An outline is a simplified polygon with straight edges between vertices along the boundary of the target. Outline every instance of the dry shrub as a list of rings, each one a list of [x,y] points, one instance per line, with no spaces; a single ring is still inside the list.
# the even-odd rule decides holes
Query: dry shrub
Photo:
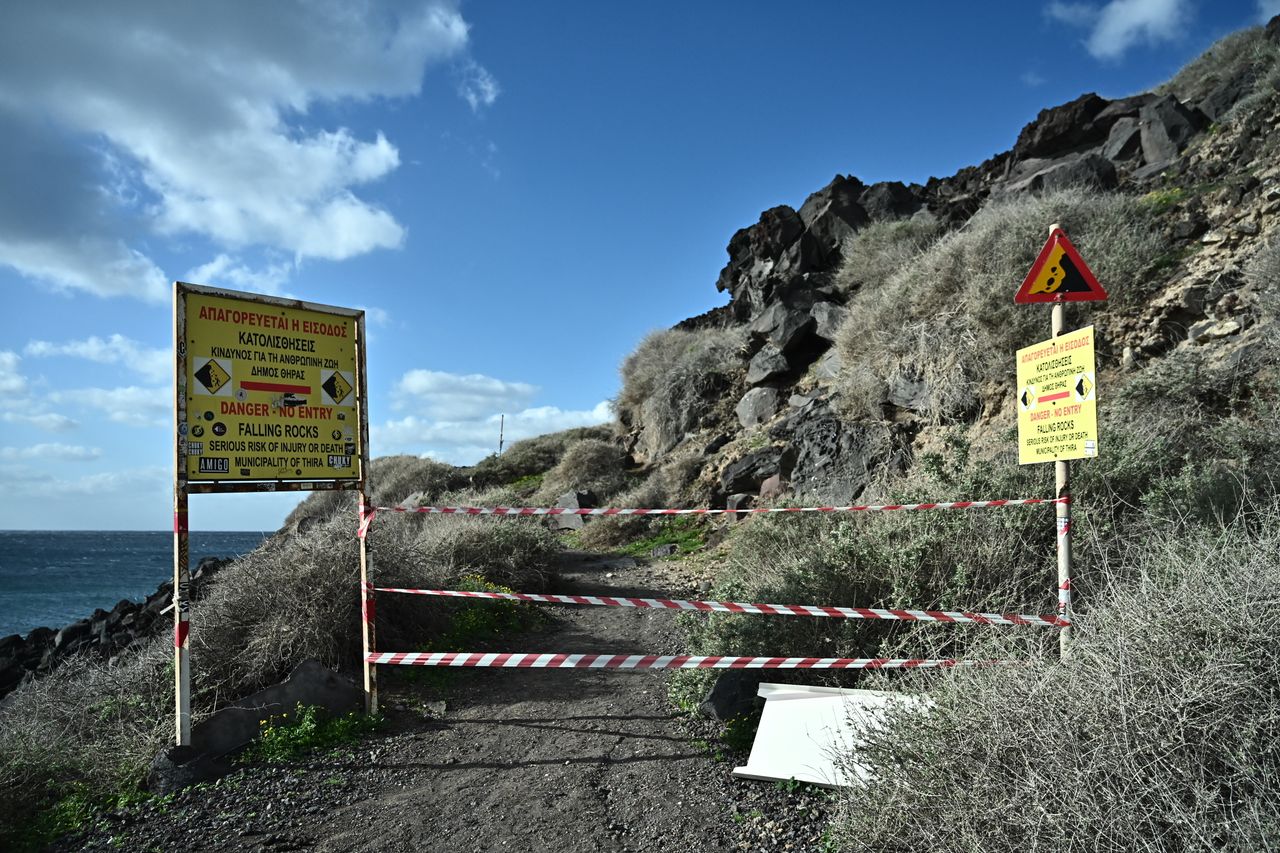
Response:
[[[374,505],[388,506],[397,504],[414,494],[423,494],[428,500],[445,491],[467,484],[467,476],[461,469],[429,458],[406,455],[396,455],[376,458],[371,461],[368,482],[370,499]],[[295,507],[285,520],[284,529],[303,532],[312,524],[326,521],[339,513],[354,516],[358,499],[354,491],[319,491],[313,493]]]
[[[535,503],[546,504],[555,501],[563,494],[571,490],[592,491],[599,500],[606,500],[621,491],[629,481],[627,474],[628,454],[617,443],[596,439],[585,439],[570,445],[556,466],[549,471],[534,498]]]
[[[902,268],[911,263],[943,233],[943,227],[935,218],[925,216],[899,221],[875,221],[866,226],[845,242],[842,263],[836,274],[836,285],[844,294],[852,293],[867,284],[875,285],[884,283]]]
[[[278,534],[218,573],[204,598],[193,606],[191,636],[194,712],[197,719],[288,674],[302,659],[315,658],[329,666],[354,672],[360,663],[359,568],[354,516],[343,513],[315,523],[305,534]],[[23,809],[70,784],[83,783],[106,792],[139,783],[152,756],[172,733],[172,644],[166,635],[112,665],[84,659],[66,663],[50,676],[19,687],[0,709],[0,802]],[[547,528],[524,520],[390,515],[377,517],[368,538],[375,581],[386,585],[439,588],[474,574],[523,589],[542,589],[561,545]],[[420,649],[443,624],[445,610],[424,599],[379,593],[378,647],[394,650]]]
[[[690,489],[700,472],[705,461],[699,454],[690,451],[670,454],[662,465],[655,469],[638,485],[613,497],[611,504],[623,508],[676,508],[687,506],[693,496]],[[581,531],[579,542],[584,548],[597,549],[613,548],[645,535],[653,525],[653,518],[644,516],[611,516],[593,519]]]
[[[960,230],[946,235],[882,283],[869,282],[850,298],[848,316],[836,340],[845,366],[839,381],[852,415],[880,417],[890,383],[925,384],[925,398],[921,413],[935,423],[964,419],[977,413],[985,385],[1010,379],[1010,354],[1045,336],[1044,315],[1013,304],[1013,293],[1044,243],[1048,224],[1060,222],[1111,295],[1110,309],[1123,312],[1141,306],[1156,284],[1141,273],[1160,252],[1161,243],[1150,214],[1129,197],[1072,189],[1040,197],[1025,197],[988,204]]]
[[[1276,607],[1280,576],[1280,505],[1230,529],[1191,526],[1172,536],[1164,529],[1144,530],[1108,566],[1117,580],[1106,599],[1078,620],[1070,658],[1060,664],[1052,656],[1024,665],[952,671],[933,681],[931,710],[897,715],[855,757],[875,779],[868,786],[848,790],[830,833],[843,849],[905,851],[935,846],[940,837],[950,849],[1107,851],[1270,850],[1280,833],[1280,609]],[[982,656],[1005,656],[1007,635],[993,635]],[[884,678],[884,686],[902,688],[900,680]]]
[[[521,479],[543,474],[555,466],[569,446],[579,441],[590,439],[606,440],[612,436],[612,429],[606,425],[592,427],[574,428],[514,442],[501,455],[492,455],[480,461],[469,472],[475,486],[482,488],[500,485],[510,485]]]
[[[0,840],[5,836],[4,826],[14,828],[27,820],[50,788],[79,782],[101,792],[131,788],[141,781],[152,758],[173,736],[173,680],[168,670],[173,658],[172,638],[164,636],[125,656],[113,667],[83,656],[69,659],[50,675],[22,686],[0,706]]]
[[[1160,94],[1171,94],[1185,102],[1195,102],[1204,98],[1222,83],[1243,78],[1258,80],[1274,67],[1280,58],[1280,48],[1266,39],[1262,27],[1254,27],[1230,34],[1211,45],[1205,52],[1182,68],[1175,76],[1155,90]]]
[[[1280,323],[1280,234],[1274,234],[1249,262],[1245,270],[1248,283],[1256,289],[1260,312],[1262,322],[1273,325]]]
[[[614,404],[623,427],[641,431],[636,451],[647,459],[654,459],[669,451],[689,432],[714,421],[724,402],[731,406],[740,396],[741,379],[745,374],[743,350],[746,340],[745,328],[688,330],[672,329],[650,333],[621,365],[622,387]]]

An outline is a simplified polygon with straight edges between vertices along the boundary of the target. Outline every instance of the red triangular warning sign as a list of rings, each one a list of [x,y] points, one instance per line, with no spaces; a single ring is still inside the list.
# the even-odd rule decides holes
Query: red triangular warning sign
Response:
[[[1062,230],[1054,229],[1015,296],[1015,303],[1023,304],[1106,300],[1108,295]]]

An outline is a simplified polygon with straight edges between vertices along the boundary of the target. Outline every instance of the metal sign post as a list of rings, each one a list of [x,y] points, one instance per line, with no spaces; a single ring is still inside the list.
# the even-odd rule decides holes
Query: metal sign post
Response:
[[[191,620],[188,504],[189,494],[330,490],[357,490],[364,504],[369,453],[367,410],[366,340],[363,311],[176,282],[174,304],[175,397],[174,558],[175,682],[176,739],[179,746],[191,743],[191,673],[189,654]],[[360,539],[361,580],[367,584],[370,575],[366,545]]]
[[[1107,294],[1058,224],[1050,226],[1048,239],[1013,299],[1018,304],[1051,303],[1051,340],[1017,351],[1017,394],[1019,410],[1019,461],[1023,464],[1054,460],[1055,465],[1056,531],[1058,578],[1058,615],[1066,624],[1059,634],[1061,658],[1067,658],[1072,632],[1072,577],[1070,459],[1096,457],[1098,450],[1096,414],[1096,376],[1093,350],[1095,337],[1091,327],[1064,335],[1066,302],[1106,300]]]
[[[1056,526],[1058,585],[1058,616],[1069,624],[1072,619],[1071,596],[1072,561],[1071,536],[1070,473],[1069,460],[1055,460],[1055,495],[1059,501],[1056,505]],[[1053,304],[1051,319],[1051,336],[1054,340],[1062,334],[1065,323],[1065,304],[1059,300]],[[1059,629],[1060,658],[1067,659],[1072,628],[1068,625]]]

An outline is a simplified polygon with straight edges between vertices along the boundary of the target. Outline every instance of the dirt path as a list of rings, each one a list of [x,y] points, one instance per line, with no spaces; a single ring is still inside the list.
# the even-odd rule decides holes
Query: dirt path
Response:
[[[183,792],[171,804],[113,817],[103,828],[60,849],[136,849],[382,851],[622,851],[817,850],[829,801],[823,792],[733,780],[734,758],[716,743],[717,725],[674,713],[667,699],[666,673],[571,670],[464,670],[451,674],[442,704],[415,684],[387,676],[382,695],[390,730],[346,754],[321,755],[292,765],[252,768],[205,788]],[[552,606],[550,622],[501,651],[676,653],[683,651],[672,611]],[[675,567],[571,553],[564,562],[555,592],[672,596],[693,593]]]

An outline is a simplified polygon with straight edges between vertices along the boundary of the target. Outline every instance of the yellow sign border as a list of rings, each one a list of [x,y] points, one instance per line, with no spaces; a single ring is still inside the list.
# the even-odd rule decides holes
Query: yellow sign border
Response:
[[[199,493],[294,491],[362,488],[369,457],[368,441],[365,316],[363,310],[285,299],[175,281],[174,324],[175,384],[174,392],[175,472],[179,485]],[[348,406],[316,404],[333,403],[319,387],[304,399],[271,399],[277,413],[305,414],[315,418],[327,417],[325,435],[309,427],[299,434],[317,434],[319,439],[304,438],[314,446],[326,446],[331,432],[341,433],[331,446],[352,452],[322,453],[312,457],[327,464],[294,467],[291,473],[278,466],[272,473],[264,474],[254,465],[252,476],[244,476],[227,463],[219,463],[227,470],[199,472],[188,460],[193,428],[188,417],[208,412],[195,412],[189,405],[197,392],[191,388],[193,361],[209,353],[195,353],[189,345],[188,321],[189,296],[207,303],[211,301],[234,303],[242,312],[301,319],[318,315],[332,319],[335,338],[339,323],[349,336],[350,362],[343,358],[338,372],[350,387]],[[246,405],[266,405],[261,401],[252,404],[250,392],[229,382],[211,394],[202,385],[199,396],[224,408],[235,400]],[[342,456],[350,456],[350,463],[332,476],[323,475],[328,463],[342,461]],[[234,425],[230,416],[216,420],[228,432]],[[340,421],[332,420],[340,407],[345,417]],[[325,380],[318,376],[307,384],[318,386]],[[207,442],[209,428],[201,424],[202,436]],[[225,358],[217,359],[225,370]],[[317,338],[317,333],[299,337]]]
[[[1017,413],[1019,464],[1030,464],[1097,457],[1099,449],[1097,419],[1096,337],[1094,327],[1090,326],[1016,350],[1015,408]]]

